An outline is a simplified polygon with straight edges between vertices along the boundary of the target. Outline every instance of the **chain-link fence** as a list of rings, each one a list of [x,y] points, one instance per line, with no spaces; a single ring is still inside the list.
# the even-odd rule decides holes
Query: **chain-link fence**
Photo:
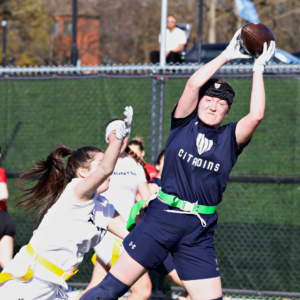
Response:
[[[104,136],[106,123],[114,116],[122,117],[123,110],[126,105],[133,105],[134,115],[131,138],[137,135],[144,137],[146,154],[146,161],[154,161],[158,152],[165,144],[170,126],[170,113],[175,103],[179,100],[190,73],[200,66],[170,66],[163,70],[154,66],[136,66],[84,68],[62,68],[0,69],[0,100],[0,142],[3,150],[2,167],[6,169],[10,186],[21,171],[35,159],[46,157],[54,145],[62,143],[74,149],[86,145],[93,145],[106,148]],[[300,292],[300,222],[299,218],[300,206],[300,162],[299,158],[300,136],[300,97],[299,66],[275,66],[268,67],[269,74],[265,74],[265,84],[267,99],[265,118],[255,133],[250,145],[244,150],[232,172],[222,203],[218,206],[219,220],[215,238],[216,250],[222,278],[222,284],[225,289],[285,292]],[[222,69],[219,77],[229,82],[237,92],[234,103],[225,123],[236,122],[248,113],[252,82],[251,71],[253,66],[239,66],[233,65]],[[16,223],[15,251],[28,242],[32,234],[31,217],[19,209],[14,209],[11,200],[19,193],[11,186],[8,207]],[[92,250],[80,267],[80,271],[69,282],[86,283],[90,281],[93,267],[90,261]],[[154,289],[160,289],[170,283],[151,271]]]

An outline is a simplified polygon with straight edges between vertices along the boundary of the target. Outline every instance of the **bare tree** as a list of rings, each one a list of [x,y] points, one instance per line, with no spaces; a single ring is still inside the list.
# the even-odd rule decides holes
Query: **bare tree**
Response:
[[[47,63],[48,54],[50,49],[50,38],[53,20],[49,14],[44,0],[11,0],[5,2],[7,13],[7,55],[15,58],[15,63],[21,65],[28,65],[43,64]],[[1,13],[3,10],[3,1],[0,8]]]
[[[215,43],[216,41],[216,10],[217,0],[210,0],[209,18],[209,40],[208,38],[209,43]]]
[[[83,14],[99,17],[100,21],[100,29],[99,33],[100,39],[99,53],[100,59],[103,63],[149,63],[149,55],[151,51],[158,49],[158,37],[160,30],[161,0],[78,0],[79,11]],[[52,36],[52,28],[55,14],[65,11],[71,15],[72,10],[71,1],[67,0],[11,0],[7,2],[8,18],[7,55],[12,55],[16,57],[17,64],[23,65],[48,63],[56,60]],[[300,24],[300,0],[251,0],[255,5],[261,22],[270,27],[276,35],[277,47],[289,52],[300,50],[300,33],[298,29]],[[237,11],[233,0],[204,0],[203,15],[203,42],[229,42],[236,29],[249,22],[240,17]],[[193,28],[188,48],[193,43],[197,43],[198,35],[198,22],[199,0],[169,0],[168,11],[176,15],[178,22],[193,23]],[[70,47],[66,44],[65,60]],[[0,2],[0,12],[3,12],[3,2]],[[86,35],[89,36],[89,29],[87,25]],[[91,39],[90,48],[94,45]],[[0,43],[2,38],[0,34]]]

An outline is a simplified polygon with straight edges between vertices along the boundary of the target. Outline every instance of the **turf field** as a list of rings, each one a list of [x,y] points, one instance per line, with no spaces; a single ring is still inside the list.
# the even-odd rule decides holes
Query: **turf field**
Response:
[[[0,81],[0,144],[6,151],[3,166],[8,172],[21,171],[34,159],[45,157],[53,146],[59,143],[63,143],[75,149],[84,145],[94,145],[105,148],[104,133],[105,124],[112,117],[122,115],[124,106],[132,105],[134,109],[134,118],[131,136],[140,135],[145,138],[146,160],[150,158],[151,79],[146,78],[136,79],[113,79],[88,79],[66,79],[4,80]],[[225,192],[223,200],[218,209],[219,223],[216,233],[216,249],[224,288],[300,292],[300,222],[299,218],[300,190],[298,184],[285,184],[229,183]],[[249,146],[244,151],[231,173],[237,175],[292,175],[299,174],[299,138],[299,111],[299,79],[266,78],[265,82],[267,95],[267,106],[264,120],[257,130]],[[224,78],[230,82],[236,91],[236,96],[230,113],[225,120],[227,123],[237,121],[248,112],[252,81],[250,79]],[[182,93],[186,79],[169,79],[165,83],[164,125],[164,141],[165,143],[170,125],[170,112]],[[30,216],[19,209],[14,209],[9,201],[9,209],[17,224],[15,250],[27,243],[32,233],[30,226]],[[91,253],[80,267],[80,272],[69,281],[75,282],[89,282],[92,266],[89,261]],[[18,194],[14,188],[10,188],[10,200]],[[159,278],[159,285],[169,284],[165,279]],[[15,179],[9,179],[10,186]]]

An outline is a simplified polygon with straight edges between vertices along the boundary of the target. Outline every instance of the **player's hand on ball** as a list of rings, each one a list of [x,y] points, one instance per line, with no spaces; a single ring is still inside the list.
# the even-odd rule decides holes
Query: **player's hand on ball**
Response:
[[[274,55],[276,50],[276,45],[275,41],[271,41],[270,44],[269,48],[267,48],[267,43],[264,43],[264,47],[263,52],[255,61],[253,69],[253,72],[258,71],[262,73],[264,72],[265,65],[269,62]]]
[[[116,136],[118,139],[123,141],[126,137],[130,135],[131,129],[132,118],[133,114],[133,110],[131,106],[127,107],[125,107],[124,114],[125,117],[124,122],[116,131]]]
[[[223,52],[223,53],[226,57],[228,61],[239,58],[247,59],[252,58],[250,55],[242,54],[240,51],[240,46],[241,48],[240,42],[239,40],[242,29],[241,27],[235,34],[231,41],[227,47]]]

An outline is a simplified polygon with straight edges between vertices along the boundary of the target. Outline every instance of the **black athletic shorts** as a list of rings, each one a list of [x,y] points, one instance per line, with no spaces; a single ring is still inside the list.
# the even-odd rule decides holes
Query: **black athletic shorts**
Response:
[[[15,225],[13,220],[6,210],[0,210],[0,240],[3,236],[7,235],[13,237],[14,237],[15,233]]]
[[[169,253],[166,259],[158,265],[155,269],[157,272],[164,276],[168,275],[169,273],[175,269],[175,268],[172,257],[171,253]]]
[[[213,239],[218,217],[217,213],[213,214],[201,214],[201,218],[206,221],[206,227],[203,227],[198,217],[194,215],[166,212],[167,209],[179,210],[171,207],[157,199],[150,202],[145,216],[126,237],[123,242],[124,248],[129,255],[146,269],[151,270],[156,269],[167,257],[171,253],[175,268],[180,279],[186,281],[212,278],[219,277],[220,273],[217,261]]]

